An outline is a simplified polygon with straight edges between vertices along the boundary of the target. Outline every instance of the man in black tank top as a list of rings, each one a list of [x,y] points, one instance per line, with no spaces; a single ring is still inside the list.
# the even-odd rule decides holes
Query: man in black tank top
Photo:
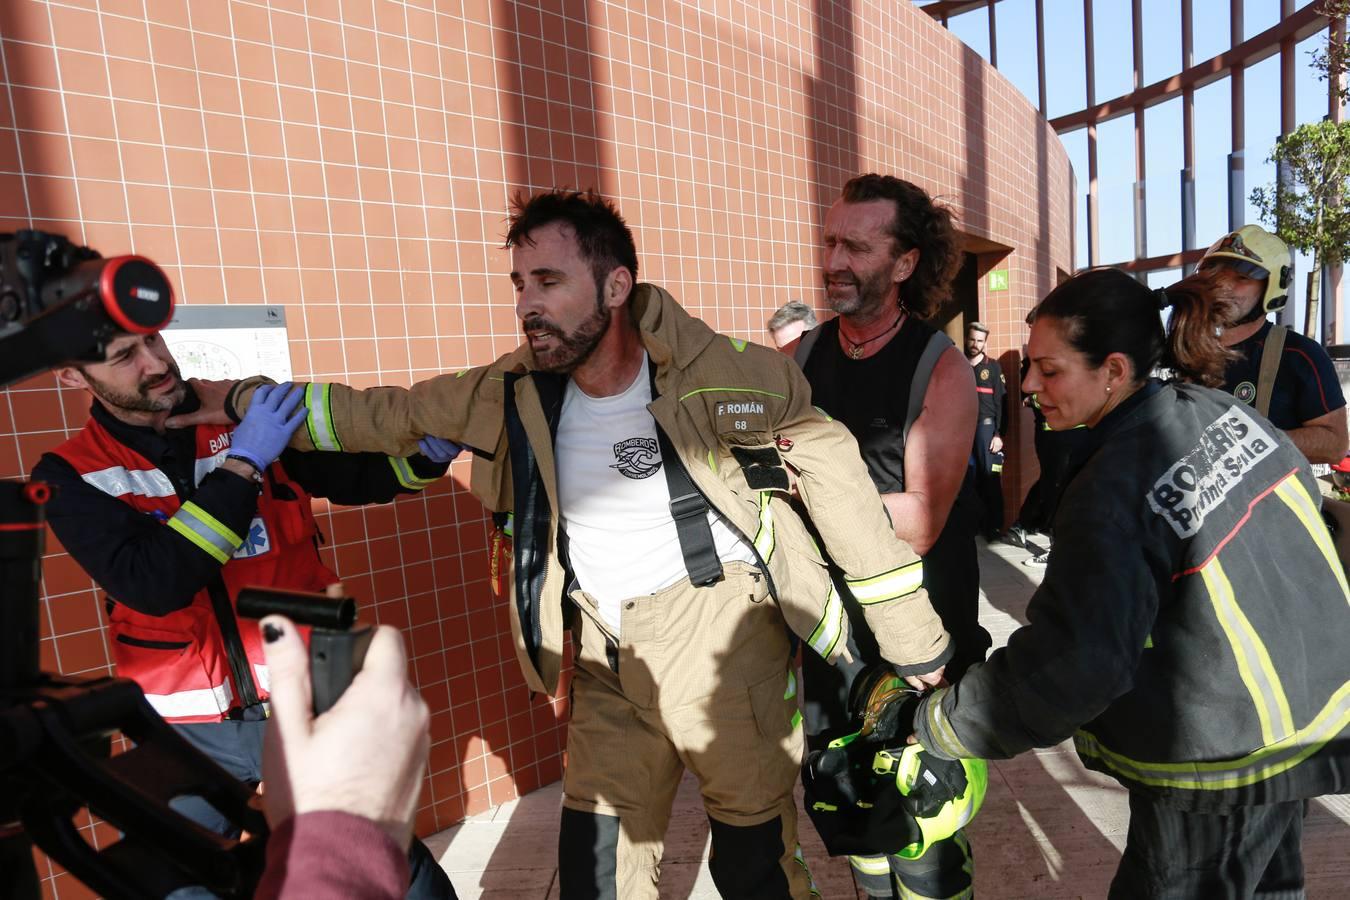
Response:
[[[924,584],[956,647],[945,673],[953,681],[973,663],[982,660],[992,641],[978,621],[978,510],[969,463],[976,422],[976,394],[971,366],[950,340],[930,370],[918,372],[919,361],[937,330],[924,319],[946,295],[960,257],[949,211],[933,203],[921,188],[889,176],[867,175],[852,179],[825,218],[823,264],[827,303],[839,315],[802,338],[798,359],[811,386],[815,404],[847,427],[855,439],[899,536],[924,558]],[[973,897],[973,861],[964,832],[932,845],[922,858],[850,857],[858,884],[872,897]],[[853,679],[864,666],[882,659],[859,606],[840,578],[835,579],[852,624],[849,646],[854,662],[832,666],[811,652],[803,656],[803,710],[810,751],[851,730],[845,703]],[[912,419],[909,408],[915,376],[928,378],[920,415]]]

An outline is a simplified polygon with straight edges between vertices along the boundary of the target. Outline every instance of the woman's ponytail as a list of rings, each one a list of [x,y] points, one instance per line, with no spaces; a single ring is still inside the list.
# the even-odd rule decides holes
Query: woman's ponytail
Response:
[[[1167,332],[1167,344],[1162,363],[1172,369],[1178,379],[1212,387],[1222,384],[1226,367],[1236,354],[1221,343],[1221,332],[1230,315],[1231,308],[1227,301],[1219,297],[1215,278],[1210,272],[1198,272],[1160,291],[1154,291],[1155,296],[1161,294],[1160,305],[1164,302],[1171,307],[1172,313]]]

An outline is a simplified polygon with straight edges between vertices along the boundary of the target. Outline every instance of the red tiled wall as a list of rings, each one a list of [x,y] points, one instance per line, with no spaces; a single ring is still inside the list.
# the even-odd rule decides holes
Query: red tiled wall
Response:
[[[65,233],[106,253],[144,253],[166,268],[184,303],[285,303],[296,376],[360,385],[401,384],[492,359],[517,343],[506,254],[499,250],[507,198],[517,187],[596,186],[617,199],[636,231],[644,278],[663,284],[720,331],[760,340],[766,315],[789,298],[820,303],[815,247],[821,214],[847,176],[870,168],[902,174],[955,205],[969,233],[1010,246],[1011,291],[981,299],[995,355],[1021,345],[1023,311],[1070,265],[1070,169],[1058,140],[1007,81],[910,5],[892,0],[530,3],[505,0],[4,0],[0,5],[3,69],[0,96],[0,230],[36,227]],[[433,712],[431,770],[417,824],[435,830],[559,777],[565,706],[527,697],[511,649],[505,610],[488,589],[485,516],[465,490],[468,463],[457,463],[449,480],[389,507],[322,509],[326,558],[378,619],[406,629],[414,675]],[[107,672],[109,658],[94,584],[53,544],[46,565],[42,650],[43,666],[68,673]],[[85,420],[87,403],[43,376],[8,391],[0,405],[0,476],[16,477]],[[80,888],[42,863],[49,892],[76,897]]]

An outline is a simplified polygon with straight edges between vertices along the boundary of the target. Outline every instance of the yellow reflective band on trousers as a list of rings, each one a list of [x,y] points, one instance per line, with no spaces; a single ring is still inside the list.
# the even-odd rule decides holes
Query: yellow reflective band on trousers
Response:
[[[810,873],[809,868],[799,843],[797,845],[794,851],[794,860],[805,873],[809,883],[809,890],[812,897],[821,897],[820,892]]]
[[[775,549],[774,523],[772,508],[770,504],[771,492],[764,491],[759,493],[759,526],[753,542],[755,550],[763,563],[767,565]]]
[[[846,579],[847,586],[859,603],[864,606],[893,600],[917,591],[923,584],[923,563],[919,560],[877,576],[856,580]]]
[[[222,564],[226,563],[243,543],[243,539],[192,501],[186,501],[167,523],[170,528],[181,535]]]
[[[422,490],[439,479],[435,477],[427,478],[420,477],[414,472],[408,459],[396,457],[387,457],[400,485],[409,490]]]
[[[1281,682],[1265,645],[1239,605],[1234,590],[1219,559],[1216,555],[1200,569],[1200,573],[1208,590],[1215,614],[1227,637],[1242,680],[1252,697],[1261,726],[1263,744],[1267,746],[1287,737],[1295,731],[1291,713]]]
[[[1080,731],[1074,736],[1075,746],[1080,755],[1094,758],[1108,769],[1141,784],[1195,790],[1220,790],[1243,787],[1263,781],[1290,769],[1316,753],[1350,726],[1350,682],[1344,683],[1309,725],[1276,743],[1234,760],[1215,762],[1154,763],[1137,761],[1107,749],[1090,732]]]
[[[1276,495],[1289,506],[1313,538],[1331,570],[1335,575],[1348,603],[1350,603],[1350,587],[1328,531],[1314,502],[1304,487],[1295,476],[1291,476],[1276,487]]]
[[[848,860],[851,866],[864,874],[879,876],[886,876],[890,874],[890,867],[887,857],[883,856],[868,857],[862,856],[849,856]]]
[[[832,581],[829,586],[827,602],[821,619],[808,640],[808,644],[824,659],[829,660],[842,634],[844,610],[842,600]]]
[[[317,450],[339,452],[343,449],[333,426],[330,401],[330,386],[326,384],[318,384],[310,383],[305,387],[305,404],[308,411],[306,421],[310,439]]]

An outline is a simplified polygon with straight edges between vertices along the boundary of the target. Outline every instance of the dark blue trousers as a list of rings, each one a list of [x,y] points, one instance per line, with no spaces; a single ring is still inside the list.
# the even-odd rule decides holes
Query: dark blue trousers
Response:
[[[1130,791],[1130,820],[1125,851],[1110,889],[1109,900],[1251,900],[1301,900],[1304,896],[1304,875],[1301,846],[1306,800],[1235,808],[1223,814],[1194,813],[1177,809],[1136,791]]]

